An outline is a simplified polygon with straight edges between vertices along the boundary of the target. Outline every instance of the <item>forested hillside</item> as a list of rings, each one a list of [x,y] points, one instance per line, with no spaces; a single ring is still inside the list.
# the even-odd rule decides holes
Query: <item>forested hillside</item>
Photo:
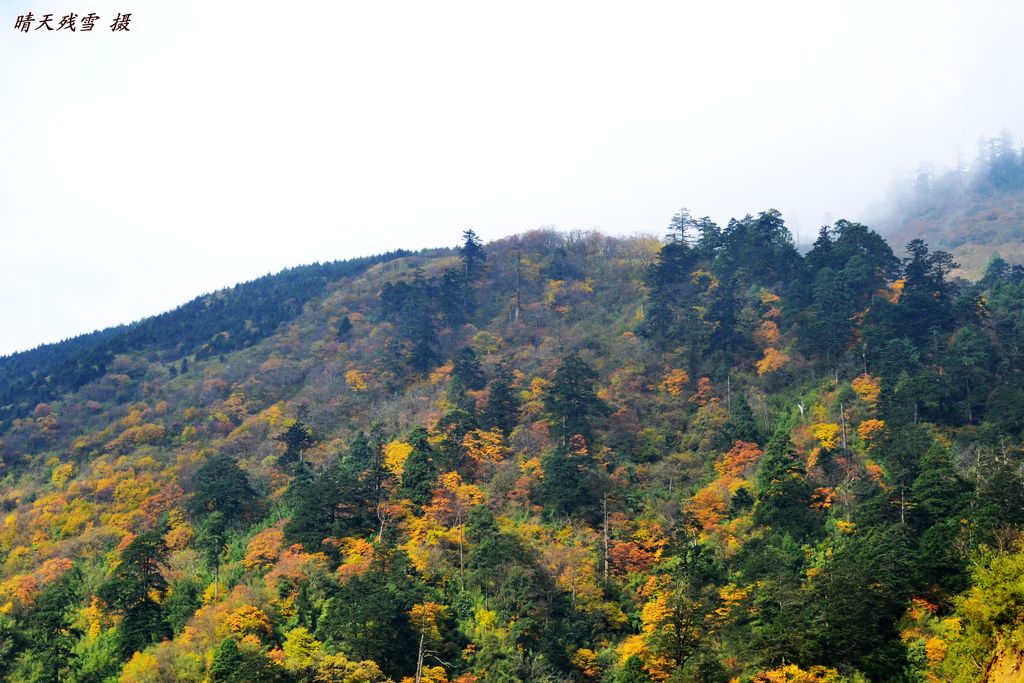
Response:
[[[0,360],[0,676],[10,681],[554,682],[607,683],[675,682],[1012,681],[1024,666],[1024,481],[1024,267],[996,260],[975,283],[953,278],[955,258],[918,240],[895,249],[867,226],[839,220],[802,256],[776,210],[717,224],[679,212],[664,239],[537,231],[485,244],[467,230],[458,249],[410,253],[297,269],[199,299],[164,316]]]
[[[914,239],[923,239],[935,248],[950,251],[960,264],[959,273],[976,280],[982,275],[994,254],[1019,263],[1024,257],[1024,148],[1016,146],[1010,133],[1003,132],[1000,136],[981,140],[976,160],[971,165],[961,162],[956,168],[942,172],[935,172],[926,167],[921,168],[912,184],[899,191],[882,222],[886,233],[901,244]]]

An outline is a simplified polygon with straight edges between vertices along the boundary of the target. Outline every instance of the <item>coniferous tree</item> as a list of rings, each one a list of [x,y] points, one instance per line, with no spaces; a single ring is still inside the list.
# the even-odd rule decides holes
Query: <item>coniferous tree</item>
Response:
[[[593,386],[599,376],[590,366],[577,355],[573,354],[563,360],[543,398],[544,407],[553,432],[566,446],[573,435],[580,435],[589,443],[593,443],[593,427],[597,418],[606,415],[609,411],[607,404],[596,395]]]
[[[806,477],[805,469],[797,454],[786,429],[779,428],[770,440],[761,459],[757,475],[759,494],[754,510],[754,518],[757,523],[769,525],[777,533],[789,533],[799,540],[810,538],[817,532],[817,517],[810,507],[812,488]]]
[[[388,368],[400,378],[408,374],[422,374],[439,364],[442,357],[435,321],[435,308],[432,287],[418,268],[412,282],[386,283],[381,292],[381,316],[394,325],[395,336],[386,346]]]
[[[563,445],[559,445],[541,460],[544,476],[540,491],[544,508],[557,515],[571,516],[578,513],[588,516],[595,514],[598,505],[597,482],[593,467],[593,459],[585,449],[572,449]]]
[[[446,269],[437,284],[436,291],[436,301],[438,309],[445,323],[450,327],[456,327],[465,323],[469,312],[466,308],[466,281],[462,271],[454,269]]]
[[[467,229],[463,234],[463,243],[460,249],[460,256],[463,262],[463,269],[465,281],[467,284],[475,281],[480,275],[487,257],[480,239],[472,229]]]
[[[436,445],[434,455],[434,461],[440,472],[457,470],[464,466],[465,450],[463,442],[466,435],[479,426],[475,417],[467,411],[457,408],[444,415],[436,424],[434,429],[441,437]]]
[[[720,227],[708,217],[703,217],[696,220],[694,224],[698,234],[695,246],[698,256],[701,260],[710,261],[714,261],[722,246],[722,233]]]
[[[202,520],[197,529],[194,544],[196,549],[200,551],[207,564],[214,572],[214,590],[215,596],[219,596],[220,576],[220,569],[222,558],[227,541],[228,532],[227,527],[227,518],[223,512],[216,510],[203,516]]]
[[[193,616],[194,612],[202,606],[202,587],[192,577],[186,577],[174,583],[170,588],[170,593],[164,605],[166,620],[175,636],[179,635],[189,619]]]
[[[290,424],[286,430],[275,437],[279,441],[285,444],[286,450],[279,462],[285,467],[303,466],[302,453],[313,446],[316,441],[311,428],[300,420],[296,420]]]
[[[431,492],[437,479],[438,472],[433,460],[433,452],[428,440],[428,433],[424,428],[418,427],[409,434],[408,441],[413,449],[407,458],[403,469],[400,494],[417,505],[422,506],[428,504],[431,499]]]
[[[520,409],[522,401],[518,394],[513,387],[514,377],[512,371],[508,366],[503,364],[499,369],[490,385],[487,402],[481,417],[481,423],[488,428],[499,428],[507,437],[518,423]]]
[[[374,563],[370,570],[345,582],[335,596],[329,599],[324,607],[324,615],[317,628],[317,638],[344,651],[347,655],[357,660],[370,659],[377,663],[385,673],[396,679],[414,672],[417,659],[418,638],[409,618],[410,609],[421,599],[422,590],[413,579],[407,558],[399,549],[388,546],[386,539],[384,547],[377,546]]]
[[[692,278],[692,271],[697,267],[697,254],[684,239],[685,231],[689,226],[688,215],[684,221],[678,213],[670,227],[669,240],[659,252],[655,263],[650,266],[645,278],[645,284],[649,291],[649,301],[644,319],[639,332],[667,351],[686,345],[693,346],[699,338],[701,329],[694,303],[697,298],[698,289]]]
[[[259,497],[249,482],[247,476],[229,455],[218,453],[209,457],[196,473],[193,479],[193,494],[188,504],[188,510],[193,517],[200,519],[213,512],[218,512],[223,516],[225,528],[237,528],[246,521],[252,522],[260,512]]]
[[[353,326],[348,315],[342,317],[338,324],[338,328],[337,337],[339,341],[348,342],[351,338]]]
[[[36,598],[33,608],[25,620],[25,637],[31,648],[32,658],[38,665],[38,674],[33,680],[43,683],[56,683],[72,679],[78,667],[78,656],[74,647],[82,633],[73,614],[73,608],[78,602],[78,589],[82,579],[81,574],[77,568],[72,568],[52,583],[46,586]]]
[[[731,403],[728,422],[729,438],[733,441],[739,440],[755,443],[759,441],[759,429],[752,410],[743,392],[737,392]]]
[[[263,650],[250,647],[241,648],[233,637],[223,639],[214,652],[209,673],[211,683],[285,683],[291,680],[283,666],[276,664]]]
[[[910,493],[914,504],[910,517],[913,526],[920,534],[916,559],[919,580],[924,588],[936,591],[940,588],[952,594],[966,587],[966,558],[957,549],[957,540],[964,530],[962,523],[967,514],[969,486],[957,473],[945,448],[935,444],[930,447],[921,460],[920,473],[914,481]]]
[[[121,657],[126,658],[136,651],[140,651],[152,642],[158,642],[171,634],[164,619],[160,602],[168,587],[161,568],[167,553],[160,529],[140,534],[122,550],[119,563],[108,580],[97,590],[99,598],[123,618],[119,627]]]
[[[979,510],[977,516],[986,537],[991,538],[1000,532],[1024,528],[1024,480],[1020,475],[1017,463],[1001,463],[993,470],[979,487],[978,496]]]
[[[854,667],[864,672],[873,680],[889,680],[906,666],[906,649],[900,639],[896,626],[912,590],[912,555],[907,529],[899,524],[866,529],[842,540],[831,559],[813,581],[813,626],[810,633],[815,659],[836,666]]]
[[[465,345],[454,358],[452,375],[458,378],[466,389],[473,390],[481,390],[485,385],[486,379],[480,364],[479,358],[473,348]]]

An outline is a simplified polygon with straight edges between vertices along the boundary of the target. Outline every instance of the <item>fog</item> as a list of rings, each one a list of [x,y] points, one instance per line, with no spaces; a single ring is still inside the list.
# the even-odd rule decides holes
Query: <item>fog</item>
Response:
[[[717,3],[483,2],[285,3],[182,0],[61,0],[42,5],[19,1],[3,3],[0,37],[0,230],[0,354],[167,310],[200,293],[297,264],[407,248],[454,245],[465,227],[490,240],[536,227],[595,228],[614,234],[661,231],[680,206],[723,223],[731,217],[778,207],[799,240],[811,241],[822,222],[860,218],[923,161],[939,169],[973,158],[979,136],[1024,129],[1023,4],[1011,2],[729,2]],[[14,31],[16,18],[28,13],[97,13],[102,18],[93,32]],[[130,32],[111,32],[107,26],[117,13],[132,12]]]

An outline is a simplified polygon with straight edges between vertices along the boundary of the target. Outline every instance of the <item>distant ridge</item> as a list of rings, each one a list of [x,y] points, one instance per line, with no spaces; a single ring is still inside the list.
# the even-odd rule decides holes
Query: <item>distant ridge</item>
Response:
[[[134,322],[80,335],[60,342],[42,345],[30,350],[0,357],[0,434],[16,418],[26,415],[37,404],[75,390],[103,375],[114,354],[143,350],[157,353],[162,362],[171,362],[193,354],[198,358],[204,358],[249,346],[270,335],[283,323],[300,313],[305,303],[322,293],[327,283],[360,274],[374,265],[410,255],[411,251],[397,250],[379,255],[292,267],[198,297],[170,311]]]

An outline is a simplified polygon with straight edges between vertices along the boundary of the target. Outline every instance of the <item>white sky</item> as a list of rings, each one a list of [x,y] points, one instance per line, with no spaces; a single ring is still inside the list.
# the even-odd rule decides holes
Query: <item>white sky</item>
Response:
[[[416,1],[275,3],[234,0],[0,0],[0,354],[167,310],[199,294],[297,264],[406,248],[453,245],[468,226],[488,240],[545,225],[623,233],[661,231],[679,206],[718,220],[775,207],[806,241],[823,221],[857,216],[886,193],[893,180],[926,160],[940,167],[975,155],[977,138],[1007,129],[1024,135],[1024,2],[774,2]],[[16,17],[27,12],[100,14],[94,33],[14,31]],[[130,33],[110,33],[108,25],[118,11],[133,14]]]

